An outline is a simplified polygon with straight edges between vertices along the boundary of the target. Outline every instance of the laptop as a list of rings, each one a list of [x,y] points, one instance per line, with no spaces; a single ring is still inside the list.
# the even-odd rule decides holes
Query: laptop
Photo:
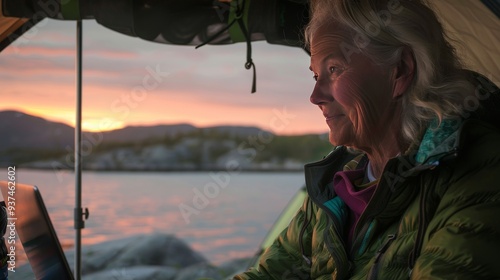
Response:
[[[7,230],[7,237],[10,233],[10,226],[15,222],[15,229],[24,248],[26,255],[34,273],[36,279],[50,279],[73,280],[74,278],[52,224],[38,188],[32,185],[18,184],[13,185],[12,182],[0,181],[0,189],[7,208],[8,217]],[[7,244],[8,249],[15,244]],[[14,207],[9,209],[9,205]]]

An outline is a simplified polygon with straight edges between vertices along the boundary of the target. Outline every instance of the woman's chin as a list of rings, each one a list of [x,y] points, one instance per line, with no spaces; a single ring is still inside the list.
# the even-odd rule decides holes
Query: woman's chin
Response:
[[[336,146],[345,145],[341,142],[343,141],[338,141],[340,140],[338,136],[339,135],[337,135],[331,131],[330,130],[329,137],[329,142],[334,146]]]
[[[354,145],[353,137],[349,137],[349,135],[341,134],[343,133],[338,133],[338,129],[337,132],[331,131],[329,133],[329,141],[332,145],[337,146],[347,146],[349,147]]]

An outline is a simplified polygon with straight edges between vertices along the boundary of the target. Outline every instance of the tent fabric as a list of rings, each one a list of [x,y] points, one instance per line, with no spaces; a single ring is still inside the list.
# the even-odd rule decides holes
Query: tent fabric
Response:
[[[24,29],[29,29],[26,27],[22,27],[30,20],[25,18],[12,18],[4,17],[1,5],[0,6],[0,52],[9,45],[22,34]]]
[[[0,17],[0,41],[3,41],[9,38],[7,37],[12,34],[26,22],[29,20],[27,19],[12,18]]]
[[[468,68],[483,74],[497,84],[499,84],[500,78],[500,50],[499,46],[500,40],[500,19],[480,1],[472,1],[441,0],[432,2],[449,37],[458,41],[452,42]]]
[[[225,23],[220,20],[225,17],[227,1],[197,0],[142,2],[144,1],[134,1],[132,6],[126,6],[128,2],[111,0],[106,1],[82,1],[82,16],[86,19],[94,19],[103,26],[115,31],[147,40],[170,44],[193,45],[199,44],[210,35],[223,28]],[[446,0],[429,1],[438,15],[459,53],[468,68],[483,74],[497,84],[500,80],[500,48],[498,48],[500,35],[500,21],[498,13],[500,9],[499,0],[470,0],[466,1]],[[270,43],[301,47],[299,31],[307,19],[307,0],[251,0],[249,28],[252,40],[266,40]],[[5,9],[0,14],[0,51],[29,29],[39,18],[29,24],[28,18],[4,17]],[[17,15],[38,16],[43,9],[47,10],[48,4],[42,7],[36,7],[35,1],[0,0],[0,6],[6,7],[6,2],[12,10],[6,11]],[[50,6],[48,17],[60,19],[64,18],[62,4]],[[213,44],[226,44],[234,43],[228,34],[224,34]],[[150,6],[151,2],[158,6]],[[55,3],[61,0],[51,0]],[[96,7],[89,7],[95,3]],[[91,10],[95,14],[88,14]],[[117,13],[115,9],[122,11]]]

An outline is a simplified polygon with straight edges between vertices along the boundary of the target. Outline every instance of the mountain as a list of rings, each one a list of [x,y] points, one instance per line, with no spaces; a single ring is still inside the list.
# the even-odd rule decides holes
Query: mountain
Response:
[[[173,137],[186,134],[199,132],[207,134],[212,133],[224,134],[231,137],[247,137],[251,135],[256,135],[263,130],[257,127],[247,126],[213,126],[201,128],[196,127],[190,124],[176,124],[172,125],[139,126],[128,126],[124,128],[100,133],[85,133],[91,135],[101,134],[103,143],[114,143],[139,142],[150,139],[159,139],[167,137]]]
[[[121,129],[114,130],[97,133],[91,133],[87,132],[84,134],[101,134],[103,142],[138,142],[143,141],[150,138],[162,138],[167,136],[170,137],[180,134],[191,132],[197,129],[195,126],[188,124],[176,124],[174,125],[166,125],[144,126],[128,126]]]
[[[39,117],[30,115],[22,112],[9,110],[10,111],[0,111],[0,130],[3,134],[0,138],[0,152],[15,148],[20,149],[26,148],[31,149],[42,149],[65,150],[67,146],[74,147],[74,128],[68,125],[61,123],[49,121]],[[248,126],[216,126],[200,128],[194,126],[190,124],[174,124],[170,125],[138,126],[128,126],[124,128],[110,131],[100,132],[84,132],[82,139],[98,139],[100,143],[124,143],[139,142],[151,139],[161,139],[167,137],[173,137],[190,133],[194,133],[198,131],[202,133],[217,133],[235,137],[246,137],[250,135],[256,135],[262,131],[260,128]]]
[[[0,111],[0,132],[2,136],[0,138],[0,151],[4,151],[13,148],[48,149],[63,149],[68,145],[73,146],[74,138],[74,130],[72,127],[62,123],[48,121],[42,118],[15,111]]]

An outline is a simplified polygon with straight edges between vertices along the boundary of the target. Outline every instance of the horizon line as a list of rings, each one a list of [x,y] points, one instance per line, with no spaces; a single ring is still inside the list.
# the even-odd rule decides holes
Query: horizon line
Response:
[[[129,123],[112,129],[104,130],[83,130],[82,128],[82,133],[100,133],[115,131],[120,130],[131,127],[143,127],[166,126],[187,125],[192,126],[198,129],[203,129],[219,127],[239,127],[256,128],[263,131],[266,131],[278,136],[294,136],[313,135],[317,135],[328,134],[328,131],[319,132],[315,131],[304,132],[298,133],[287,133],[277,134],[271,131],[266,130],[257,125],[241,124],[214,124],[207,126],[200,126],[196,125],[191,122],[187,121],[180,121],[175,123],[161,123],[143,124],[139,124]],[[51,119],[50,116],[29,113],[21,109],[9,109],[0,109],[0,113],[5,112],[13,112],[23,114],[28,116],[40,118],[48,122],[56,123],[68,126],[75,129],[75,126],[69,123],[62,121],[58,119]]]

